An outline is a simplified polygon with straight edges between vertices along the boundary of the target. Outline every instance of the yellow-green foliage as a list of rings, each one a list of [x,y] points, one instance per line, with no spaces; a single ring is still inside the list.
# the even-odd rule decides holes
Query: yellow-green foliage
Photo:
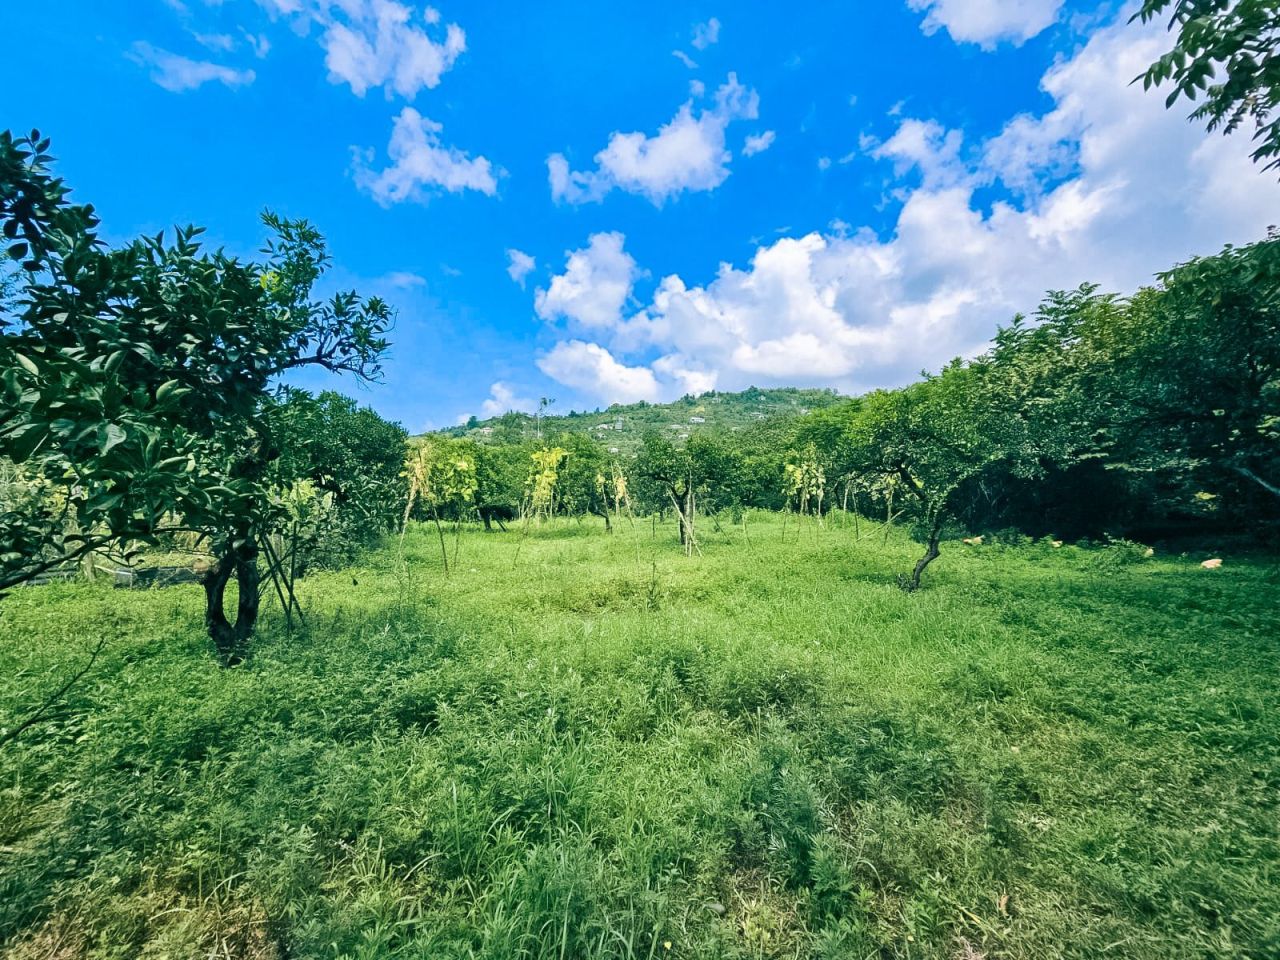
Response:
[[[544,515],[553,512],[560,468],[569,453],[563,448],[557,446],[533,451],[531,457],[533,465],[527,483],[529,494],[530,512],[536,515]]]
[[[466,442],[433,436],[412,440],[407,454],[404,473],[408,481],[408,491],[404,517],[406,524],[415,505],[421,503],[436,517],[445,509],[465,510],[473,503],[477,485],[475,457]]]
[[[784,465],[784,476],[783,493],[789,503],[794,503],[797,510],[802,513],[807,513],[814,509],[820,512],[825,492],[826,477],[814,446],[810,444],[801,455],[792,454]]]

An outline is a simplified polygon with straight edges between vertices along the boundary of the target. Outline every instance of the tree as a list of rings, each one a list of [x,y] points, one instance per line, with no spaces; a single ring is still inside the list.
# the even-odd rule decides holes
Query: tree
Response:
[[[700,498],[713,510],[727,506],[734,495],[734,481],[741,476],[741,458],[718,438],[704,433],[694,434],[681,448],[658,432],[649,432],[644,437],[635,467],[636,474],[654,488],[675,510],[679,525],[680,542],[688,555],[698,549],[695,531],[695,522]]]
[[[1134,296],[1118,334],[1110,365],[1091,383],[1095,393],[1108,386],[1118,397],[1111,408],[1129,413],[1108,423],[1117,462],[1185,479],[1191,495],[1206,488],[1215,494],[1226,491],[1245,504],[1253,494],[1263,499],[1262,509],[1275,516],[1280,505],[1280,235],[1273,233],[1266,240],[1242,247],[1228,247],[1215,256],[1196,258],[1160,275],[1160,286]]]
[[[535,449],[529,453],[532,464],[526,480],[527,492],[525,510],[526,519],[531,516],[540,518],[553,516],[557,509],[561,466],[567,456],[567,451],[560,446]]]
[[[133,543],[153,543],[164,531],[182,527],[198,535],[217,559],[205,579],[207,630],[224,664],[243,659],[258,616],[261,544],[279,518],[272,502],[269,464],[276,456],[268,412],[282,375],[309,365],[376,379],[393,315],[385,302],[344,291],[323,303],[312,299],[312,289],[329,262],[322,236],[308,223],[264,214],[262,220],[271,233],[260,264],[201,249],[199,228],[187,227],[110,249],[100,238],[93,208],[69,203],[67,187],[51,174],[47,140],[0,133],[0,228],[28,273],[15,316],[0,319],[0,443],[9,457],[62,493],[60,528],[45,515],[16,531],[6,515],[0,589],[99,548],[127,551]],[[8,546],[39,529],[46,552],[36,557]],[[233,621],[224,613],[225,590],[234,575],[240,595]]]
[[[1145,89],[1171,81],[1174,86],[1165,103],[1169,108],[1182,96],[1193,102],[1203,96],[1203,102],[1190,114],[1190,119],[1206,121],[1207,130],[1230,134],[1247,121],[1253,122],[1255,147],[1252,158],[1269,170],[1280,165],[1280,0],[1145,0],[1135,17],[1145,22],[1170,12],[1169,29],[1178,31],[1174,47],[1153,63],[1142,76]]]
[[[519,444],[475,444],[476,478],[475,510],[488,532],[495,521],[504,529],[503,521],[515,519],[521,511],[530,450]]]
[[[402,523],[402,534],[416,506],[421,505],[435,525],[439,538],[444,569],[447,574],[450,566],[441,520],[450,517],[454,518],[455,561],[461,522],[474,508],[477,486],[475,446],[466,440],[435,436],[415,439],[410,446],[405,462],[405,473],[409,482]]]
[[[270,463],[269,471],[281,486],[304,480],[313,483],[319,495],[327,495],[333,506],[332,514],[311,548],[311,560],[336,564],[350,559],[356,549],[374,541],[397,526],[405,499],[404,459],[407,433],[399,424],[386,421],[368,407],[359,407],[354,400],[329,390],[314,397],[304,391],[288,389],[266,407],[271,437],[278,454]]]
[[[783,492],[787,500],[788,508],[794,503],[797,513],[803,515],[814,513],[821,520],[826,489],[826,476],[815,446],[809,445],[802,451],[789,453],[783,466],[784,476]]]
[[[966,483],[998,465],[1018,475],[1031,475],[1043,469],[1041,451],[1036,443],[1036,420],[1018,415],[1009,382],[987,356],[971,363],[954,361],[939,374],[897,391],[879,391],[867,396],[850,423],[848,442],[859,474],[899,482],[905,490],[926,544],[926,551],[901,583],[909,592],[919,588],[924,570],[939,556],[942,528],[953,512],[956,495]]]
[[[565,433],[558,438],[557,444],[567,454],[558,476],[558,496],[562,509],[571,514],[590,514],[604,518],[606,530],[612,532],[609,497],[613,489],[611,470],[606,452],[590,437],[583,433]]]
[[[1192,260],[1160,275],[1158,284],[1127,299],[1100,293],[1092,286],[1047,295],[1031,325],[1019,320],[999,333],[985,361],[1005,384],[1006,402],[1021,421],[1034,422],[1043,457],[1065,472],[1051,474],[1055,501],[1080,503],[1094,523],[1140,523],[1165,529],[1210,518],[1258,529],[1259,522],[1280,516],[1280,286],[1280,239],[1274,234],[1264,241]],[[1042,512],[1043,498],[1032,495],[1029,512]],[[1098,502],[1106,491],[1118,502],[1114,505]]]

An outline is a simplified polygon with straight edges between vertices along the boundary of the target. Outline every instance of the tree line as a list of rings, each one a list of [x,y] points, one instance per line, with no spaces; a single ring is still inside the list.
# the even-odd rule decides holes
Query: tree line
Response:
[[[438,481],[431,502],[435,517],[565,515],[618,516],[622,513],[669,516],[686,551],[696,550],[698,518],[736,514],[750,508],[820,514],[837,507],[909,523],[926,549],[903,583],[917,589],[948,527],[969,532],[1016,529],[1028,535],[1085,538],[1238,533],[1271,542],[1280,530],[1280,240],[1274,232],[1262,241],[1189,261],[1159,275],[1156,284],[1125,297],[1090,286],[1048,294],[1033,315],[1014,317],[985,352],[900,389],[880,390],[799,417],[771,420],[740,430],[697,429],[685,442],[659,431],[647,432],[636,456],[612,457],[586,432],[566,433],[538,442],[483,444],[440,436],[420,441],[419,455],[441,464],[466,463],[473,480],[463,487]]]
[[[1125,297],[1089,286],[1049,294],[1030,317],[1016,317],[978,358],[958,360],[904,388],[871,392],[791,419],[775,418],[732,430],[697,429],[686,439],[651,431],[634,455],[614,456],[580,429],[525,442],[484,444],[438,434],[419,439],[335,393],[314,397],[280,383],[290,371],[313,366],[365,380],[377,380],[395,312],[384,301],[345,290],[323,299],[313,293],[329,262],[324,240],[309,222],[262,215],[268,236],[258,260],[246,261],[204,247],[194,226],[112,247],[102,241],[93,207],[71,202],[67,185],[53,174],[46,138],[0,133],[0,225],[14,269],[0,281],[0,591],[103,554],[127,561],[142,551],[180,547],[205,553],[205,622],[219,658],[231,664],[245,656],[264,594],[301,617],[292,582],[309,564],[345,562],[360,547],[416,519],[434,524],[448,566],[447,525],[471,521],[502,525],[566,515],[599,517],[608,529],[625,516],[669,517],[684,551],[696,553],[702,522],[744,522],[749,508],[822,514],[835,507],[910,523],[925,550],[903,585],[915,590],[950,530],[1012,529],[1067,537],[1229,531],[1274,538],[1280,513],[1280,235],[1174,266],[1149,287]],[[230,580],[238,581],[236,609],[226,611]]]

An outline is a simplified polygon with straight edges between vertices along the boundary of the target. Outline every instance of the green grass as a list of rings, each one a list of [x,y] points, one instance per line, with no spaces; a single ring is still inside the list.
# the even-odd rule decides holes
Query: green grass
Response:
[[[1279,576],[1272,560],[1229,556],[1222,570],[1200,570],[1199,557],[1139,559],[1133,552],[946,544],[921,593],[906,595],[894,583],[921,549],[897,533],[855,540],[851,529],[817,530],[754,517],[748,531],[703,529],[703,557],[682,557],[671,529],[639,523],[614,535],[570,522],[521,535],[464,532],[456,572],[444,579],[433,532],[410,533],[401,564],[394,543],[358,570],[309,576],[300,586],[309,626],[291,635],[270,615],[252,661],[231,671],[217,668],[200,632],[198,587],[133,592],[67,584],[17,592],[0,603],[0,718],[16,717],[109,637],[103,657],[53,720],[0,751],[0,954],[10,957],[715,958],[1275,957],[1280,954],[1280,777]]]

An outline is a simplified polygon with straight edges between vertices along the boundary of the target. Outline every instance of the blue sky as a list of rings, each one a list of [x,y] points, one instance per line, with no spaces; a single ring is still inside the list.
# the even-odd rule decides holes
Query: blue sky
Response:
[[[1168,42],[1161,25],[1127,25],[1128,7],[1053,0],[889,0],[883,3],[725,4],[415,3],[386,0],[52,0],[9,8],[10,77],[33,78],[6,106],[5,126],[45,132],[78,199],[96,203],[113,240],[189,222],[207,225],[212,242],[249,254],[261,243],[260,209],[309,218],[326,233],[336,263],[328,282],[386,296],[400,311],[385,383],[364,389],[312,378],[307,386],[338,386],[414,430],[556,398],[558,410],[756,385],[831,386],[849,392],[899,384],[955,356],[973,354],[1013,312],[1033,310],[1042,291],[1092,281],[1127,292],[1181,258],[1261,237],[1280,209],[1280,187],[1248,163],[1246,139],[1210,136],[1129,82]]]

